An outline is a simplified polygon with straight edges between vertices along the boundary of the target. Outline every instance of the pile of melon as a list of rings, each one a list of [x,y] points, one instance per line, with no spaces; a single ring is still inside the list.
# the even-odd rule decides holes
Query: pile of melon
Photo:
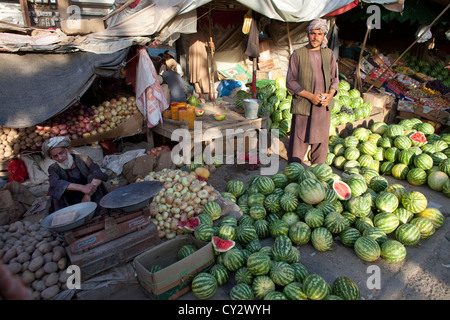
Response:
[[[243,214],[239,219],[231,217],[220,217],[220,208],[212,204],[204,207],[203,213],[198,216],[193,234],[199,241],[213,241],[216,255],[216,269],[220,269],[220,275],[212,274],[216,280],[203,272],[193,284],[192,291],[201,299],[208,299],[214,292],[214,288],[225,280],[233,271],[238,288],[229,293],[232,299],[323,299],[339,297],[344,300],[350,297],[359,299],[355,285],[349,285],[344,296],[339,295],[332,287],[315,278],[311,289],[306,278],[301,277],[300,252],[302,246],[310,244],[319,252],[331,250],[336,242],[352,249],[357,257],[363,261],[372,262],[381,259],[391,263],[402,262],[406,257],[408,246],[413,246],[431,237],[444,224],[444,216],[439,210],[429,206],[426,197],[420,192],[407,190],[400,184],[389,185],[386,179],[372,169],[366,169],[343,178],[333,173],[331,166],[327,164],[317,164],[306,169],[298,163],[291,163],[285,169],[272,176],[254,176],[247,185],[238,180],[227,181],[225,192],[232,194],[231,200],[236,202]],[[261,241],[268,238],[273,238],[272,246],[263,246]],[[289,292],[295,286],[295,296]],[[227,240],[228,245],[223,247],[222,242]]]
[[[441,192],[450,198],[450,147],[450,134],[439,135],[434,133],[434,127],[430,124],[417,119],[402,120],[397,124],[387,124],[383,122],[375,122],[370,129],[362,127],[356,128],[351,135],[344,138],[337,135],[330,136],[329,143],[329,150],[325,162],[347,173],[359,173],[363,170],[373,170],[384,176],[391,176],[399,180],[407,180],[410,184],[415,186],[426,185],[433,190]]]

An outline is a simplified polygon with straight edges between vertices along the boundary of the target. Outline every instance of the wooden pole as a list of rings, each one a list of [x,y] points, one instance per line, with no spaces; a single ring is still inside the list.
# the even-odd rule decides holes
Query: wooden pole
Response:
[[[293,51],[292,48],[292,43],[291,39],[290,32],[289,22],[286,22],[287,34],[288,36],[289,50],[290,55],[292,55]]]
[[[368,26],[366,32],[366,33],[362,44],[356,71],[356,79],[355,86],[361,93],[362,89],[361,72],[361,63],[367,40],[369,34],[371,29]]]
[[[209,9],[208,17],[209,25],[209,37],[210,35],[209,42],[210,54],[210,58],[208,62],[209,75],[210,79],[210,96],[211,96],[213,100],[213,104],[215,105],[216,100],[214,84],[213,62],[214,50],[214,46],[212,36],[212,24],[211,13],[212,7],[210,4]]]
[[[414,42],[397,58],[381,75],[377,77],[376,81],[380,78],[396,64],[404,55],[405,54],[424,36],[426,32],[428,32],[436,21],[450,8],[450,2],[446,7],[430,24]],[[367,92],[371,90],[373,88],[374,84],[372,84],[367,91]]]

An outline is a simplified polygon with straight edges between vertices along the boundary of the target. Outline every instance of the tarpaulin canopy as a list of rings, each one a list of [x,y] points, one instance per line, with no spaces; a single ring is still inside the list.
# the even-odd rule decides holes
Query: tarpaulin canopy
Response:
[[[116,77],[120,69],[120,65],[126,58],[129,50],[125,49],[112,54],[104,54],[100,55],[87,52],[80,52],[68,54],[48,54],[32,53],[23,55],[8,53],[0,53],[0,64],[2,68],[0,75],[0,125],[15,128],[21,128],[35,125],[47,120],[69,107],[79,99],[90,86],[97,76],[108,77]]]

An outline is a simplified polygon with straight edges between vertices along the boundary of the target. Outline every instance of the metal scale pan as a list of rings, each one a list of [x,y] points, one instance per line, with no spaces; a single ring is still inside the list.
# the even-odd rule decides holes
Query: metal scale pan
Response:
[[[163,187],[163,183],[159,181],[145,181],[141,182],[135,183],[121,187],[105,195],[100,201],[99,205],[104,208],[111,209],[118,209],[127,212],[133,212],[141,209],[148,205],[153,196],[155,196]]]
[[[49,230],[57,232],[64,232],[78,227],[82,225],[94,216],[95,211],[97,207],[97,203],[93,202],[82,202],[77,204],[69,206],[54,212],[44,218],[41,222],[42,225]],[[72,211],[77,211],[78,215],[78,218],[71,222],[65,224],[53,226],[52,225],[53,218],[57,215],[65,213]]]

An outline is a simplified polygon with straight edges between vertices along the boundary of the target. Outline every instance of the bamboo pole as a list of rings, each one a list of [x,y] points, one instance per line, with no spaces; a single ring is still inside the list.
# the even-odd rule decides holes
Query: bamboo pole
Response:
[[[425,35],[425,33],[429,31],[433,25],[450,7],[450,2],[446,7],[430,24],[414,42],[397,58],[381,75],[376,78],[377,81],[380,78],[396,64],[404,55],[405,54]],[[373,88],[374,84],[372,84],[367,91],[368,92]]]
[[[292,48],[292,43],[291,39],[290,32],[289,22],[286,22],[287,34],[288,36],[289,50],[290,55],[292,55],[293,51]]]
[[[216,101],[215,91],[214,84],[213,62],[214,52],[214,48],[212,36],[212,22],[211,15],[212,7],[210,4],[209,9],[208,17],[209,27],[209,36],[210,36],[209,40],[210,58],[208,62],[208,66],[209,72],[208,74],[210,79],[210,93],[209,93],[213,100],[213,104],[215,105]]]

